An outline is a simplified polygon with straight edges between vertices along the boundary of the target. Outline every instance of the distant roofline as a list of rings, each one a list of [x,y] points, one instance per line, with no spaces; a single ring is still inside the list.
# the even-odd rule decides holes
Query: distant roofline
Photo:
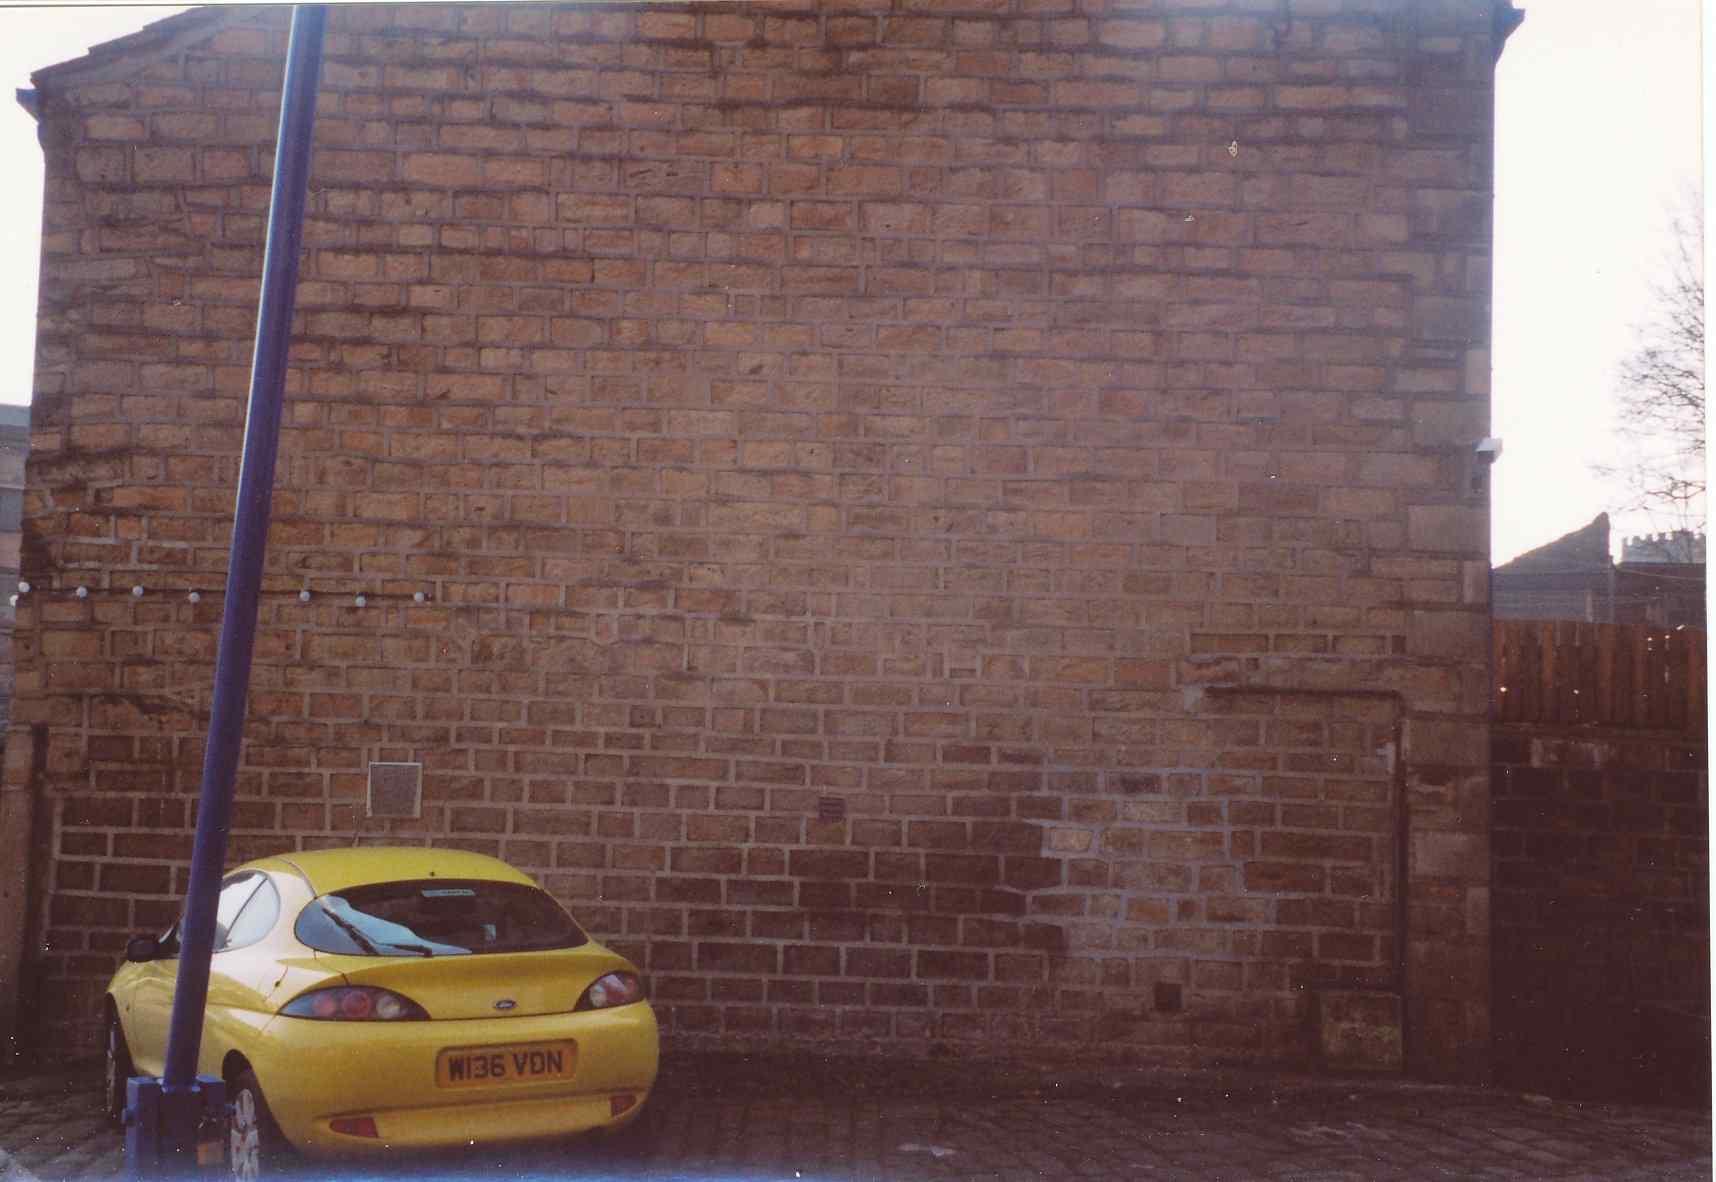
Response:
[[[1577,552],[1584,542],[1594,554],[1600,550],[1603,560],[1588,569],[1605,569],[1611,564],[1610,521],[1607,512],[1602,512],[1586,524],[1550,541],[1517,555],[1507,562],[1493,567],[1498,573],[1523,574],[1545,569],[1545,562],[1565,563],[1572,560],[1569,551]]]

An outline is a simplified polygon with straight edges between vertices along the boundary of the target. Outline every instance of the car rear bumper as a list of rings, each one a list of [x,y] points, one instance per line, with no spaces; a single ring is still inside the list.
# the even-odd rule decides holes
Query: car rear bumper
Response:
[[[655,1017],[647,1002],[610,1010],[517,1018],[385,1023],[348,1023],[276,1018],[263,1033],[264,1052],[253,1065],[276,1122],[289,1142],[309,1155],[342,1155],[552,1138],[630,1122],[642,1108],[658,1070],[658,1035]],[[571,1078],[458,1087],[437,1085],[436,1058],[447,1048],[508,1047],[567,1042],[575,1045]],[[334,1131],[335,1120],[371,1117],[376,1137]],[[616,1114],[615,1097],[629,1097],[632,1106]]]

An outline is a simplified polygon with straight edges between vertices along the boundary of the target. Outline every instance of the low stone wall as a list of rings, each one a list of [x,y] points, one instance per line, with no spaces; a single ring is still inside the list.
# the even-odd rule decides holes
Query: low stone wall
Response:
[[[1493,1060],[1498,1084],[1566,1095],[1677,1098],[1708,1094],[1710,958],[1706,741],[1704,735],[1519,724],[1495,726],[1492,736],[1493,834]]]

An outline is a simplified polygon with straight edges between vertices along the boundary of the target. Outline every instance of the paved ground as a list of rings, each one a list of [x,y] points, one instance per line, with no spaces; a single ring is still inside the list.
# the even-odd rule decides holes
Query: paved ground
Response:
[[[305,1177],[535,1179],[571,1177],[836,1181],[927,1179],[936,1182],[1036,1182],[1043,1179],[1334,1182],[1400,1179],[1706,1180],[1713,1173],[1709,1111],[1566,1103],[1489,1090],[1265,1075],[1107,1070],[1075,1075],[967,1064],[749,1058],[699,1054],[667,1061],[648,1152],[636,1158],[590,1143],[406,1161],[385,1171],[309,1167]],[[83,1068],[0,1080],[0,1182],[117,1177],[122,1165],[120,1138],[98,1117],[97,1063]]]

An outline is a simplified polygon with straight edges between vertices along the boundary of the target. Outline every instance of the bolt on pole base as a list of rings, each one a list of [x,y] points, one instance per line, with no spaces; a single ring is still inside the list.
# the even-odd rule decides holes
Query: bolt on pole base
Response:
[[[187,1088],[170,1087],[157,1077],[133,1077],[126,1082],[127,1102],[123,1117],[125,1128],[125,1177],[130,1179],[211,1178],[224,1176],[229,1119],[225,1081],[210,1075],[198,1075]]]

